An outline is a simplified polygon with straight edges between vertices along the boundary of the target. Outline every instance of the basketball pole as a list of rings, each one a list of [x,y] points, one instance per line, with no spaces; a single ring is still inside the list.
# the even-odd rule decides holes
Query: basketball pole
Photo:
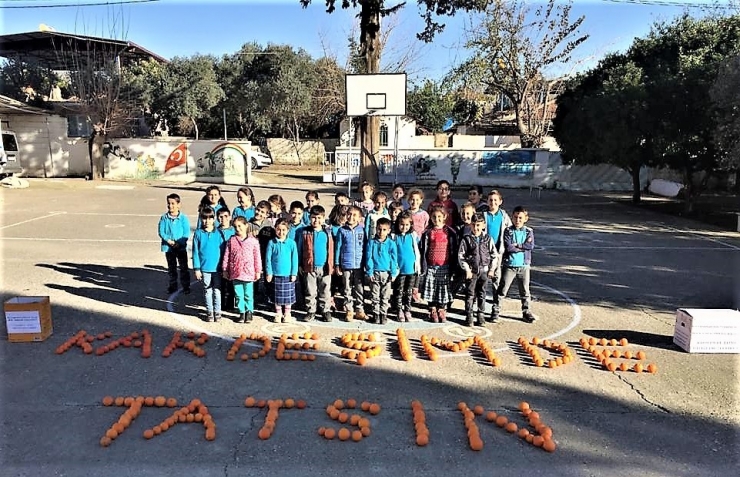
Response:
[[[347,188],[348,198],[351,199],[351,179],[352,169],[351,165],[352,163],[352,144],[354,139],[353,126],[353,118],[350,116],[348,116],[349,120],[349,149],[347,161],[347,170],[348,174],[347,183]]]

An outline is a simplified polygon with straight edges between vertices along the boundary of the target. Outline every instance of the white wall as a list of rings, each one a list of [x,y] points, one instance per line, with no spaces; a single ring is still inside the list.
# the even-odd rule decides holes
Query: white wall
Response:
[[[75,143],[77,141],[67,139],[67,118],[55,115],[22,113],[18,114],[0,114],[0,120],[7,121],[9,129],[16,133],[19,145],[20,162],[23,169],[23,175],[29,177],[64,177],[78,173],[81,165],[70,159],[69,148],[69,142]],[[88,165],[84,170],[90,170]]]

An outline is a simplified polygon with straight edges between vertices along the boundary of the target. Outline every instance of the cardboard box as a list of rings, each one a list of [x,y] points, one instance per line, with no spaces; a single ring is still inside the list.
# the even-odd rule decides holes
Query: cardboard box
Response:
[[[50,300],[48,296],[39,296],[35,297],[13,297],[4,302],[4,310],[8,335],[8,341],[13,342],[38,342],[43,341],[49,337],[53,332]]]
[[[740,353],[740,311],[728,309],[677,309],[676,314],[673,342],[681,348],[690,353]]]

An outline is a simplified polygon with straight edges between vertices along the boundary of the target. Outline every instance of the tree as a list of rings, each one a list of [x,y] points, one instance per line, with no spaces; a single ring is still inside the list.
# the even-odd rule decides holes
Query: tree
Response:
[[[694,19],[685,14],[670,23],[656,24],[646,38],[635,40],[629,53],[637,65],[644,70],[646,77],[647,101],[650,114],[659,119],[656,128],[656,145],[661,155],[660,161],[672,168],[682,172],[684,186],[686,212],[692,212],[695,198],[705,189],[711,176],[719,170],[721,153],[717,148],[713,139],[717,128],[710,92],[721,66],[727,58],[734,56],[740,48],[740,16]]]
[[[387,8],[385,0],[342,0],[341,5],[342,9],[361,7],[359,15],[360,21],[360,31],[359,54],[364,60],[364,72],[371,74],[380,73],[380,57],[381,49],[380,45],[381,19],[394,13],[405,6],[405,1]],[[418,5],[423,9],[422,15],[425,20],[425,29],[416,36],[420,39],[430,43],[436,33],[440,32],[444,29],[444,25],[436,22],[436,16],[443,15],[454,15],[458,10],[469,11],[482,8],[486,2],[485,0],[417,0]],[[375,116],[364,116],[360,118],[361,158],[360,185],[364,180],[377,185],[378,181],[377,155],[379,150],[379,118]],[[335,11],[338,0],[325,0],[328,14]],[[306,9],[312,0],[299,0],[302,6]]]
[[[720,152],[719,167],[726,170],[734,171],[736,175],[735,184],[736,188],[740,187],[740,181],[737,175],[740,168],[740,87],[740,55],[730,56],[721,66],[710,90],[710,95],[715,111],[714,119],[717,126],[714,131],[713,138],[716,147]]]
[[[633,188],[633,203],[641,200],[640,171],[644,166],[653,164],[654,157],[651,118],[647,110],[643,71],[623,54],[612,54],[602,60],[597,67],[575,79],[557,99],[557,114],[553,121],[553,134],[561,148],[561,154],[566,161],[578,164],[611,164],[621,168],[631,175]]]
[[[444,124],[447,118],[451,117],[455,101],[451,93],[443,91],[441,85],[427,79],[422,86],[415,85],[412,90],[408,92],[407,101],[407,115],[415,120],[419,126],[423,126],[435,132],[441,132]]]
[[[740,49],[740,17],[694,19],[685,15],[669,23],[656,24],[648,36],[636,40],[625,54],[611,56],[601,62],[595,69],[580,77],[558,102],[558,113],[555,123],[555,136],[568,159],[581,163],[611,163],[628,170],[632,175],[635,188],[634,199],[639,200],[639,166],[666,166],[681,172],[685,189],[685,205],[687,212],[691,212],[695,198],[705,188],[710,177],[723,167],[724,151],[716,140],[717,131],[727,130],[717,121],[726,119],[712,103],[711,91],[722,65]],[[736,89],[737,83],[730,83],[729,89]]]
[[[224,96],[224,92],[217,82],[214,67],[215,60],[212,56],[200,55],[195,55],[190,58],[175,57],[165,66],[154,103],[153,109],[169,120],[171,124],[177,124],[180,118],[185,118],[192,123],[195,139],[199,138],[198,121],[208,116],[212,107],[216,105]]]
[[[569,63],[574,50],[587,39],[589,35],[581,35],[578,30],[584,20],[583,16],[571,21],[570,16],[572,1],[564,5],[551,0],[531,11],[524,0],[494,0],[486,9],[482,21],[472,31],[467,47],[473,50],[473,56],[454,71],[450,78],[464,84],[482,84],[486,93],[493,95],[504,94],[513,106],[516,123],[523,147],[539,147],[548,131],[554,114],[553,101],[563,89],[564,76],[555,72]]]
[[[37,106],[44,106],[44,96],[48,97],[52,87],[56,85],[62,85],[66,87],[61,77],[55,72],[43,66],[23,61],[17,58],[5,58],[0,66],[0,94]]]

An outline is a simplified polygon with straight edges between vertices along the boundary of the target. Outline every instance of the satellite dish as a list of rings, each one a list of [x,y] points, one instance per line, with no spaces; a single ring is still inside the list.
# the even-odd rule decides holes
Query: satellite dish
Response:
[[[54,32],[56,31],[54,28],[43,23],[40,23],[38,29],[40,30],[38,31],[47,32]]]

